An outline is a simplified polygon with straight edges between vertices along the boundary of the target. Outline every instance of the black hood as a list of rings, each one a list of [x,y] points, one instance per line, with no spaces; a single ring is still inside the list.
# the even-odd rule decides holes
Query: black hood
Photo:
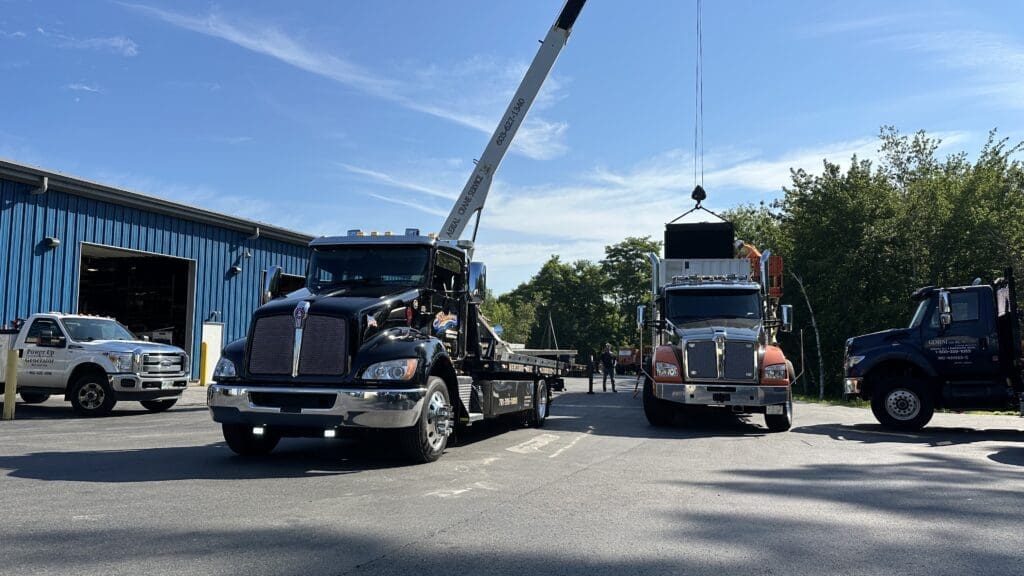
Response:
[[[850,353],[866,350],[882,346],[887,346],[897,341],[904,341],[910,338],[913,332],[910,328],[901,328],[899,329],[891,329],[867,334],[854,337],[849,340],[849,347]]]
[[[355,318],[362,314],[375,313],[381,309],[402,306],[420,296],[420,289],[401,288],[400,290],[380,295],[368,296],[364,292],[340,290],[315,294],[302,289],[285,298],[272,301],[257,309],[253,317],[291,315],[299,302],[310,302],[309,314],[349,318]]]

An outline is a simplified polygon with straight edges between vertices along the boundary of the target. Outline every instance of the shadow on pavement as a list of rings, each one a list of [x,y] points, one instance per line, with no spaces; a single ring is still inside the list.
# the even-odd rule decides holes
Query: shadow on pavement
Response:
[[[887,429],[877,424],[863,424],[847,425],[838,423],[798,427],[793,428],[792,433],[828,436],[834,440],[859,442],[867,444],[892,443],[913,444],[931,446],[946,446],[988,441],[1011,441],[1024,442],[1024,431],[1008,429],[980,429],[937,427],[928,427],[916,432],[903,432]]]
[[[545,430],[588,433],[599,435],[638,438],[672,439],[729,436],[761,436],[769,433],[763,425],[763,415],[736,415],[721,409],[691,407],[678,413],[673,424],[667,427],[652,427],[644,415],[640,397],[632,398],[631,390],[612,393],[565,392],[555,398],[551,405],[551,414],[545,426]]]

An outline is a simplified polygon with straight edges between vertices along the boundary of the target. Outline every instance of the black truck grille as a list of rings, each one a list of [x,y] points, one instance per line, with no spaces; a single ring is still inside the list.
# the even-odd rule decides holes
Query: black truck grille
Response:
[[[741,380],[753,380],[755,376],[754,369],[754,343],[750,342],[726,342],[725,349],[725,379],[732,381]]]
[[[339,376],[345,374],[347,361],[346,323],[343,319],[326,316],[312,315],[306,318],[299,355],[298,374],[308,376]],[[254,327],[250,349],[249,370],[252,375],[287,376],[292,375],[295,337],[294,321],[291,315],[258,318]]]
[[[687,375],[688,379],[704,380],[751,381],[755,379],[755,367],[754,342],[726,342],[724,349],[724,374],[719,374],[717,347],[715,341],[690,341],[686,346]]]
[[[254,326],[250,351],[249,370],[252,374],[275,375],[290,375],[292,371],[292,359],[294,343],[294,321],[291,316],[272,316],[258,318]]]
[[[687,367],[688,371],[687,376],[694,379],[718,379],[718,363],[717,359],[716,346],[713,341],[696,341],[687,343],[686,351],[687,357]]]

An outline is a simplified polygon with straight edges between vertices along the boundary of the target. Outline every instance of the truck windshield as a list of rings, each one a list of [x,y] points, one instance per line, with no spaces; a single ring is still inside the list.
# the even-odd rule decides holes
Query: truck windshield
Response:
[[[307,283],[307,287],[310,291],[315,292],[330,288],[352,286],[421,286],[427,277],[430,251],[428,247],[358,245],[352,246],[317,248],[312,255]]]
[[[760,298],[757,290],[710,290],[686,289],[670,291],[667,295],[667,317],[674,324],[714,319],[745,319],[756,320],[761,318]]]
[[[63,324],[72,340],[82,342],[87,342],[99,340],[139,340],[134,334],[115,320],[96,318],[74,318],[62,318]]]
[[[930,297],[920,301],[917,309],[914,314],[910,323],[909,328],[916,328],[920,326],[924,320],[934,302]]]

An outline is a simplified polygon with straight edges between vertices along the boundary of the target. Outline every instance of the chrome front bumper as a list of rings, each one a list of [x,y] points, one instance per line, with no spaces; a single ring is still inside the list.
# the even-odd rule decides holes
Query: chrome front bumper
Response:
[[[341,427],[374,428],[404,428],[416,424],[422,411],[426,389],[350,389],[274,387],[214,384],[208,387],[207,403],[214,421],[225,423],[316,428]],[[254,402],[254,393],[285,400],[289,398],[316,397],[322,399],[333,399],[329,407],[294,407],[273,405],[275,402]]]
[[[144,395],[151,396],[157,393],[166,393],[157,396],[164,396],[182,393],[187,388],[189,380],[188,374],[169,376],[149,377],[131,373],[109,374],[108,378],[112,388],[117,395],[122,398],[127,398],[133,395]]]
[[[656,383],[654,385],[654,394],[659,398],[676,403],[691,405],[766,406],[786,403],[790,398],[790,391],[789,386],[769,386],[735,385],[726,383],[712,384]]]

